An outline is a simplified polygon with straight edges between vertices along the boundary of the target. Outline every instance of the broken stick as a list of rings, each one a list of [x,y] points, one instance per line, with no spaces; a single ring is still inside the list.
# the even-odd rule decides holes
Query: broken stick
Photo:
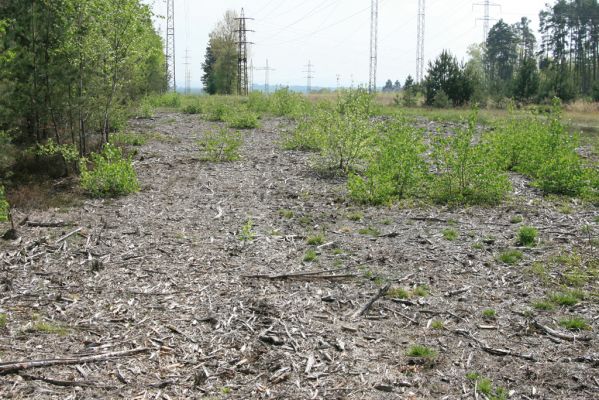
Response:
[[[354,318],[362,316],[368,312],[368,311],[377,300],[386,295],[389,290],[391,286],[391,283],[386,284],[383,288],[379,289],[378,293],[374,296],[359,310],[355,312],[352,316],[352,318]]]
[[[15,362],[8,362],[0,363],[0,375],[5,375],[25,370],[60,365],[69,365],[80,364],[104,361],[116,358],[129,356],[147,352],[148,352],[152,349],[145,347],[140,347],[135,349],[87,356],[79,357],[75,357],[60,359],[35,360]]]

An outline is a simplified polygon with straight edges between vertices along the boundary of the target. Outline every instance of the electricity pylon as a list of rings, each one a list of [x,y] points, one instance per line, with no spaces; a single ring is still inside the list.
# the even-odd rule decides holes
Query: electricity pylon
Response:
[[[167,2],[166,34],[166,64],[165,69],[168,85],[168,89],[172,89],[176,93],[176,72],[175,49],[175,23],[174,0],[166,0]]]
[[[302,72],[307,73],[306,77],[307,81],[307,94],[311,93],[312,89],[312,80],[314,77],[313,75],[314,71],[312,68],[315,66],[311,64],[310,60],[309,63],[304,67],[308,68]]]
[[[265,71],[265,82],[264,89],[267,94],[270,92],[270,72],[275,71],[275,69],[269,67],[269,62],[267,58],[265,67],[258,67],[254,68],[254,70],[259,71]]]
[[[254,32],[246,28],[246,21],[254,18],[245,17],[243,8],[242,8],[240,17],[235,19],[239,22],[237,33],[238,33],[238,94],[242,96],[248,96],[248,67],[247,63],[248,59],[248,44],[250,44],[247,40],[247,32]]]
[[[416,82],[421,83],[424,78],[424,66],[425,62],[424,55],[425,33],[425,0],[419,0],[418,5],[417,28],[417,44],[416,67]]]
[[[376,80],[378,56],[378,12],[379,0],[371,0],[371,21],[370,44],[370,63],[369,86],[369,93],[375,93],[377,89],[376,86]]]
[[[483,21],[483,41],[486,42],[490,29],[490,21],[495,21],[497,20],[491,17],[490,13],[492,7],[497,7],[501,8],[501,5],[497,3],[493,3],[489,0],[485,0],[484,2],[480,3],[474,3],[472,7],[479,6],[483,7],[484,16],[480,18],[477,18],[477,21]]]

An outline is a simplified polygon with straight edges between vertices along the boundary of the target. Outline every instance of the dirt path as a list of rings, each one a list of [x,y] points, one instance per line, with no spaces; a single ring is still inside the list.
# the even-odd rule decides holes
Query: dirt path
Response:
[[[576,266],[572,256],[555,266],[550,257],[576,254],[585,259],[593,250],[581,227],[588,225],[597,237],[599,210],[571,203],[561,207],[542,199],[517,178],[515,199],[501,207],[452,210],[432,208],[364,208],[346,201],[344,180],[321,179],[310,170],[310,155],[280,149],[280,133],[289,124],[282,120],[266,120],[261,129],[247,133],[241,161],[226,165],[199,162],[196,141],[212,124],[179,114],[161,114],[154,122],[134,121],[136,131],[157,132],[169,140],[154,141],[141,148],[135,164],[143,186],[139,194],[115,200],[89,200],[79,209],[31,213],[30,221],[67,221],[73,226],[56,228],[22,227],[20,241],[0,244],[0,312],[8,317],[0,327],[0,363],[9,361],[93,355],[139,348],[148,349],[142,353],[84,365],[57,366],[0,376],[0,398],[142,398],[402,399],[475,398],[475,388],[486,383],[465,374],[477,374],[492,381],[491,393],[501,397],[501,387],[513,398],[590,399],[599,392],[598,297],[596,271],[584,270],[584,282],[576,281],[576,290],[585,293],[572,305],[545,312],[534,310],[531,304],[559,290],[571,290],[553,284]],[[509,222],[515,214],[540,230],[541,243],[534,249],[521,249],[525,258],[513,267],[496,261],[502,249],[513,248],[519,224]],[[387,282],[393,282],[392,291],[400,298],[399,287],[412,295],[406,299],[383,297],[361,317],[352,316]],[[571,333],[557,325],[558,320],[575,316],[585,318],[592,330]],[[288,274],[333,270],[320,276],[268,279],[247,276]],[[432,358],[407,356],[414,344],[435,350]],[[323,233],[323,246],[307,244],[307,238]],[[302,261],[310,248],[318,254],[315,262]],[[453,242],[442,237],[447,228],[459,234]],[[244,225],[254,240],[240,241]],[[57,239],[81,227],[80,231],[57,244]],[[482,311],[493,309],[496,315],[484,317]],[[543,326],[559,332],[550,336]]]

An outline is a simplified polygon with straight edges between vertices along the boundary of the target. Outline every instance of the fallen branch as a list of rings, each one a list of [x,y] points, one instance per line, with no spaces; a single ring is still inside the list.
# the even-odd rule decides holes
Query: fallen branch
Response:
[[[55,244],[58,244],[62,242],[75,234],[79,232],[84,229],[81,227],[80,227],[69,233],[56,240]]]
[[[81,381],[67,381],[57,380],[40,376],[29,375],[24,373],[20,374],[23,379],[28,380],[36,380],[40,381],[57,386],[64,387],[91,387],[105,389],[114,389],[114,386],[109,386],[99,385],[93,382]]]
[[[62,227],[69,226],[70,224],[64,221],[27,221],[24,223],[20,225],[25,225],[25,224],[29,227],[40,227],[45,228]]]
[[[537,328],[543,331],[547,334],[554,337],[564,340],[569,341],[590,341],[592,337],[585,336],[569,335],[555,330],[543,325],[536,321],[533,321],[533,325]]]
[[[145,347],[141,347],[135,349],[87,356],[66,358],[62,359],[55,359],[37,360],[14,362],[8,362],[0,363],[0,375],[5,375],[17,372],[36,368],[49,367],[59,365],[71,365],[97,362],[149,352],[152,349]]]
[[[349,269],[346,267],[342,268],[329,270],[324,270],[312,272],[305,272],[288,274],[272,275],[263,274],[251,275],[243,275],[242,278],[251,279],[263,279],[274,280],[297,279],[335,279],[355,277],[356,276],[352,274],[342,275],[334,275],[334,273]],[[333,275],[324,275],[332,273]]]
[[[497,349],[489,347],[485,345],[481,345],[481,349],[486,352],[492,355],[499,356],[511,356],[520,358],[525,359],[531,361],[535,361],[534,357],[532,355],[522,354],[516,353],[510,350],[506,349]]]
[[[369,300],[361,309],[356,311],[352,316],[352,318],[356,318],[357,317],[362,316],[368,312],[368,311],[377,300],[386,295],[389,290],[391,286],[391,283],[386,284],[383,288],[379,289],[378,293]]]

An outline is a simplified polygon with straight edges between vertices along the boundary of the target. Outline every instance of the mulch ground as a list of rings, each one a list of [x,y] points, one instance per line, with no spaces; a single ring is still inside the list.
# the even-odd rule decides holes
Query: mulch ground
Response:
[[[597,259],[598,209],[575,201],[543,199],[524,179],[514,176],[514,194],[503,206],[452,209],[429,206],[362,207],[347,200],[345,179],[319,177],[311,167],[312,155],[282,150],[281,134],[292,127],[283,119],[265,119],[260,129],[246,132],[241,161],[218,164],[200,161],[197,142],[204,132],[217,126],[193,116],[165,112],[153,120],[132,121],[132,129],[158,137],[139,149],[134,161],[143,189],[137,194],[113,200],[86,199],[81,207],[43,211],[16,210],[16,221],[24,220],[18,240],[0,242],[0,311],[6,318],[0,325],[0,398],[244,399],[468,399],[507,395],[515,399],[592,399],[599,393],[599,311],[597,277],[584,261]],[[574,289],[584,293],[573,305],[540,312],[531,305],[556,292]],[[540,241],[535,248],[518,248],[515,235],[522,224],[538,227]],[[558,321],[574,317],[585,318],[590,330],[568,331]],[[498,261],[499,254],[507,249],[520,249],[524,258],[513,266]],[[418,344],[435,351],[431,357],[412,357],[408,351]],[[53,360],[17,372],[12,361]],[[491,380],[491,393],[481,389],[482,377]],[[303,261],[309,249],[317,253],[314,262]],[[455,241],[444,238],[446,229],[458,233]],[[312,245],[307,240],[317,236],[323,239]]]

